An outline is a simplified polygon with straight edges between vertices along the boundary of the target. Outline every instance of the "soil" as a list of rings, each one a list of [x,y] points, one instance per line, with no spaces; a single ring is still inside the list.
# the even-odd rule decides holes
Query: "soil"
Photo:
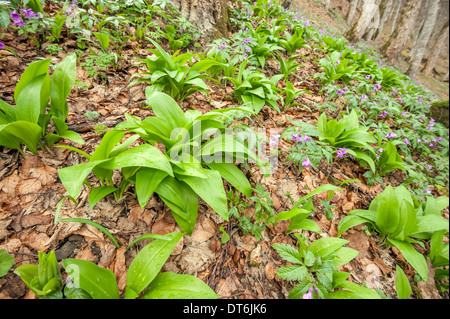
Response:
[[[140,235],[150,233],[161,235],[180,230],[166,205],[155,195],[144,208],[140,207],[131,187],[122,200],[116,201],[111,194],[102,200],[91,210],[87,200],[89,192],[85,186],[78,200],[78,207],[68,200],[63,203],[60,217],[78,217],[90,219],[106,227],[123,247],[118,249],[100,230],[88,225],[53,221],[57,205],[66,192],[57,174],[58,169],[80,163],[84,160],[80,154],[64,148],[53,147],[23,156],[16,151],[0,147],[0,249],[5,249],[14,256],[16,264],[10,272],[0,280],[0,299],[32,299],[37,298],[12,270],[21,264],[37,264],[37,252],[54,250],[58,259],[73,258],[87,260],[114,271],[121,293],[125,287],[127,270],[134,257],[149,241],[141,241],[127,250],[123,248]],[[260,241],[251,235],[245,235],[239,228],[235,219],[225,222],[205,203],[200,200],[197,224],[192,235],[183,237],[164,266],[163,271],[194,275],[206,282],[222,298],[265,299],[285,299],[295,283],[277,278],[277,269],[286,264],[271,246],[277,243],[295,244],[295,236],[286,234],[288,222],[281,222],[265,230]],[[293,205],[286,192],[296,200],[321,185],[355,178],[361,181],[346,184],[332,198],[334,220],[327,219],[319,200],[326,198],[327,193],[318,195],[313,199],[317,209],[313,217],[323,233],[304,231],[310,240],[337,235],[337,224],[350,210],[367,208],[373,198],[382,191],[386,185],[398,186],[406,177],[398,170],[383,177],[384,183],[368,187],[362,174],[366,171],[357,163],[349,158],[329,165],[325,162],[320,163],[318,170],[307,168],[299,171],[298,166],[285,160],[290,144],[284,141],[280,145],[277,171],[265,178],[255,166],[251,166],[253,174],[248,174],[251,184],[261,183],[271,194],[276,212],[288,211]],[[128,87],[132,74],[145,71],[134,59],[145,57],[152,45],[129,40],[124,46],[118,68],[104,71],[104,79],[89,77],[84,69],[77,67],[77,78],[87,84],[87,88],[74,87],[68,99],[70,112],[67,121],[70,129],[79,133],[86,142],[81,149],[90,155],[99,144],[103,136],[94,130],[95,125],[102,124],[109,129],[125,119],[125,113],[142,118],[152,115],[151,111],[143,108],[146,104],[143,85]],[[400,264],[413,285],[415,272],[398,251],[383,248],[375,234],[368,237],[362,227],[356,227],[343,234],[342,238],[349,240],[348,246],[359,251],[359,255],[340,269],[351,273],[350,281],[380,289],[383,293],[395,296],[395,265]],[[12,104],[14,88],[26,67],[38,57],[52,58],[45,49],[45,42],[38,50],[33,41],[11,29],[0,37],[1,41],[16,51],[16,56],[6,51],[0,51],[0,98]],[[307,83],[299,82],[295,86],[307,88],[314,94],[304,94],[298,101],[310,108],[294,107],[281,114],[266,106],[256,120],[261,127],[277,129],[279,133],[290,126],[288,118],[311,123],[318,119],[320,105],[326,101],[326,95],[318,95],[319,85],[311,76]],[[302,1],[301,8],[306,16],[343,32],[347,26],[341,17],[348,8],[348,1],[331,1],[332,11],[326,13],[320,1]],[[194,94],[181,104],[183,110],[196,109],[203,113],[215,108],[238,106],[229,94],[233,88],[216,88],[210,95]],[[441,293],[431,282],[414,290],[412,298],[431,296],[438,298],[448,298],[448,293]],[[304,49],[302,62],[311,67],[302,69],[301,79],[316,73],[314,52]],[[63,36],[59,45],[65,49],[58,55],[59,60],[76,48],[76,41]],[[221,225],[231,238],[227,243],[221,244]],[[88,111],[97,111],[101,116],[91,120],[83,115]],[[438,70],[448,67],[448,59],[439,63]],[[87,179],[94,187],[98,182],[92,175]],[[245,212],[252,215],[255,208],[250,206]],[[81,147],[72,143],[60,142],[64,144]],[[435,195],[443,195],[436,190]]]

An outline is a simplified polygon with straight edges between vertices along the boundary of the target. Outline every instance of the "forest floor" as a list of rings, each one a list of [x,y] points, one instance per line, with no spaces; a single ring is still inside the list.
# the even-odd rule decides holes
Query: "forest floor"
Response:
[[[82,158],[79,154],[63,148],[52,147],[24,157],[17,152],[2,148],[0,154],[0,249],[5,249],[15,256],[16,266],[37,262],[37,252],[55,250],[58,259],[73,258],[91,261],[114,272],[121,292],[125,287],[127,270],[133,258],[148,241],[139,242],[130,249],[125,248],[132,240],[145,233],[164,234],[180,230],[169,210],[157,196],[153,196],[145,208],[141,208],[131,191],[118,203],[111,194],[101,201],[90,211],[87,199],[89,193],[86,188],[80,194],[78,207],[66,200],[61,211],[61,216],[88,218],[106,227],[122,245],[119,249],[98,229],[78,223],[53,223],[56,206],[66,192],[57,174],[57,169],[81,163]],[[261,239],[257,241],[254,236],[242,234],[233,217],[226,223],[207,205],[200,200],[198,219],[192,235],[183,237],[163,267],[164,271],[194,275],[203,280],[222,298],[286,299],[294,284],[276,277],[277,268],[286,264],[271,246],[277,243],[295,244],[295,237],[285,234],[289,221],[282,221],[264,231]],[[293,205],[287,194],[297,200],[319,186],[337,180],[358,179],[363,182],[355,182],[342,186],[343,191],[337,191],[332,199],[334,219],[328,220],[319,204],[313,218],[321,228],[322,233],[304,231],[312,242],[316,238],[337,236],[337,223],[352,209],[365,209],[376,195],[382,192],[386,185],[399,186],[404,180],[404,174],[398,171],[383,177],[384,183],[368,187],[362,174],[366,171],[349,158],[329,166],[323,161],[317,170],[310,167],[299,171],[298,166],[284,160],[290,143],[281,141],[277,168],[270,177],[265,177],[256,169],[247,173],[253,186],[259,182],[270,192],[276,212],[289,210]],[[143,118],[153,115],[151,111],[143,108],[146,104],[143,85],[128,87],[131,75],[143,71],[133,59],[145,57],[150,44],[145,44],[138,48],[138,43],[130,40],[124,45],[118,69],[106,71],[104,81],[89,77],[84,69],[77,67],[77,79],[88,84],[86,88],[74,87],[68,98],[70,112],[67,121],[70,129],[79,133],[86,143],[81,149],[91,155],[103,136],[94,131],[94,126],[100,123],[111,129],[125,119],[124,113]],[[409,279],[416,273],[396,249],[382,249],[374,235],[368,237],[361,227],[356,227],[343,234],[342,238],[349,240],[348,246],[359,251],[359,255],[340,269],[351,273],[350,281],[378,288],[386,294],[395,295],[395,264],[400,262]],[[17,56],[1,50],[0,75],[1,98],[9,102],[13,101],[14,88],[27,65],[38,57],[51,58],[44,45],[38,50],[32,41],[12,31],[2,35],[2,41],[17,52]],[[260,127],[277,129],[280,134],[291,125],[287,117],[313,124],[319,118],[319,106],[326,101],[326,94],[319,95],[319,82],[311,78],[305,88],[314,93],[301,96],[300,102],[310,108],[294,107],[281,114],[266,106],[257,116]],[[200,93],[192,95],[181,104],[183,110],[196,109],[205,112],[215,108],[238,106],[231,97],[232,87],[214,89],[208,97]],[[0,280],[0,299],[36,298],[19,277],[11,272]],[[313,21],[320,16],[320,22],[335,26],[337,30],[345,30],[344,22],[315,1],[302,1],[304,13]],[[436,289],[431,272],[429,283],[420,282],[413,291],[414,298],[440,299],[449,297]],[[303,49],[303,64],[310,66],[301,70],[300,78],[305,78],[319,71],[311,51]],[[75,41],[65,38],[60,46],[65,50],[57,55],[62,58],[76,47]],[[231,237],[227,243],[221,244],[221,224]],[[87,111],[98,111],[101,117],[91,120],[82,115]],[[339,1],[332,1],[332,8],[340,15],[348,9],[336,7]],[[448,96],[448,83],[438,93],[440,97]],[[246,208],[246,214],[252,214],[255,208],[250,206]],[[442,62],[437,70],[449,68]],[[268,61],[268,69],[278,66]],[[89,180],[94,186],[97,181],[89,176]],[[325,193],[315,199],[327,198]],[[429,85],[432,90],[437,86]]]

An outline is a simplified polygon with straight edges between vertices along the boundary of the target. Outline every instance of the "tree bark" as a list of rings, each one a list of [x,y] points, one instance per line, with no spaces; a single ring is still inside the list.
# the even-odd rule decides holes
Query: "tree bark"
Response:
[[[330,7],[330,4],[331,0],[327,0],[326,2],[325,9],[328,11]]]
[[[430,75],[443,48],[448,40],[449,32],[449,21],[447,18],[447,21],[443,28],[441,29],[440,34],[436,42],[436,46],[433,49],[429,57],[426,65],[423,71],[424,75],[428,76]]]
[[[380,16],[381,14],[380,22],[379,26],[375,33],[375,41],[377,41],[380,37],[383,32],[383,29],[385,24],[388,20],[389,16],[390,17],[393,6],[393,0],[383,0],[381,4],[380,5]]]
[[[228,36],[227,24],[228,20],[227,7],[225,0],[180,0],[180,2],[177,1],[175,4],[181,12],[182,17],[183,17],[193,24],[196,29],[200,32],[202,39],[207,40]]]
[[[377,28],[379,28],[380,22],[380,14],[378,8],[375,12],[373,17],[370,23],[369,22],[368,30],[365,35],[365,39],[368,41],[372,41],[373,35]]]
[[[346,36],[349,41],[356,42],[360,40],[366,32],[367,28],[368,29],[373,18],[378,11],[379,3],[380,5],[381,0],[364,0],[361,14],[358,20],[354,26],[346,33]]]
[[[402,9],[399,23],[397,27],[394,32],[386,43],[382,48],[382,51],[389,61],[394,64],[397,59],[401,53],[410,37],[413,26],[417,18],[419,12],[421,0],[406,0],[404,7]]]
[[[398,15],[403,4],[403,0],[401,0],[397,2],[397,6],[395,12],[392,22],[390,31],[389,35],[390,37],[393,33],[395,28],[396,22],[397,24]]]
[[[414,48],[414,54],[412,57],[411,62],[409,68],[406,73],[409,75],[416,73],[419,68],[421,62],[435,24],[438,13],[439,7],[439,0],[431,0],[428,6],[427,14],[424,22],[422,30],[418,38],[417,43]]]
[[[349,11],[348,11],[346,19],[349,25],[352,25],[353,20],[356,12],[357,6],[359,1],[357,0],[351,0]]]

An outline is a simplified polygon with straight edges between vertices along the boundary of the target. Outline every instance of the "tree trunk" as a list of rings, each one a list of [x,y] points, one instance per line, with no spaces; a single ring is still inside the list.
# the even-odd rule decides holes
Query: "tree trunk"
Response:
[[[378,7],[381,1],[382,0],[364,0],[361,14],[358,20],[354,26],[346,33],[346,36],[349,41],[356,42],[360,40],[366,32],[370,25],[373,18],[378,11]]]
[[[390,37],[393,33],[397,22],[398,15],[403,4],[403,0],[401,0],[397,2],[397,6],[395,12],[392,22],[390,31],[389,35]]]
[[[393,0],[383,0],[381,4],[380,5],[380,16],[381,14],[380,22],[379,26],[375,33],[375,41],[377,41],[380,37],[383,31],[384,26],[386,22],[387,22],[392,10],[393,6]]]
[[[435,24],[439,8],[439,0],[432,0],[429,4],[426,17],[423,26],[417,41],[409,68],[406,73],[409,75],[416,73],[419,68],[421,62]]]
[[[288,9],[290,6],[293,0],[286,0],[282,3],[282,7],[286,9]]]
[[[405,4],[401,12],[400,20],[398,25],[394,32],[386,43],[382,48],[382,51],[386,56],[391,63],[395,62],[401,53],[410,37],[413,26],[417,18],[419,12],[421,0],[406,0]]]
[[[330,4],[331,0],[327,0],[326,2],[325,9],[328,11],[330,7]]]
[[[436,46],[433,48],[432,52],[429,57],[427,63],[423,72],[426,76],[430,75],[443,48],[448,40],[449,32],[449,21],[447,18],[447,21],[443,28],[441,29],[440,34],[436,42]]]
[[[429,6],[430,8],[430,3],[436,0],[430,0],[426,1],[423,1],[422,5],[419,12],[418,18],[416,22],[416,26],[417,27],[413,28],[412,35],[412,42],[409,60],[409,62],[411,62],[413,57],[414,57],[416,51],[416,45],[420,35],[421,35],[425,21],[427,17]]]
[[[368,41],[372,41],[373,36],[375,31],[379,28],[380,22],[380,14],[378,8],[375,12],[374,16],[370,23],[369,22],[368,30],[365,35],[365,39]]]
[[[225,0],[180,0],[180,2],[177,1],[175,5],[181,12],[182,17],[188,20],[200,33],[202,39],[207,40],[223,37],[228,37],[228,32],[227,25],[228,21],[227,6]]]
[[[359,1],[357,0],[351,0],[349,11],[348,11],[346,19],[349,25],[350,25],[354,24],[352,23],[356,12],[357,6]]]

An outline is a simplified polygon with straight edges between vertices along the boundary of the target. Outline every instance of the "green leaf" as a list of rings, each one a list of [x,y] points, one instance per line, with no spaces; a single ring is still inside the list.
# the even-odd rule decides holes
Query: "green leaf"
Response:
[[[141,299],[217,299],[218,295],[205,283],[201,280],[193,276],[184,274],[177,274],[168,272],[164,272],[157,275],[155,279],[151,283]]]
[[[178,178],[186,183],[215,211],[225,220],[228,220],[228,210],[226,194],[223,186],[223,182],[220,174],[218,171],[210,170],[205,170],[209,178],[203,178],[187,176],[180,177]]]
[[[411,265],[425,282],[428,282],[428,269],[426,261],[424,256],[417,251],[412,245],[412,244],[404,241],[400,241],[392,239],[387,239],[391,244],[397,247],[402,254],[406,261],[408,261]]]
[[[282,220],[288,220],[293,218],[296,216],[300,215],[301,220],[305,219],[306,218],[310,215],[310,211],[300,208],[295,208],[288,211],[279,212],[276,216],[275,220],[275,224],[276,223]]]
[[[198,212],[198,195],[185,183],[169,176],[167,176],[159,185],[155,191],[164,202],[171,210],[174,217],[177,223],[181,228],[185,232],[190,236],[194,228]]]
[[[0,277],[2,277],[6,275],[11,267],[15,264],[14,257],[8,254],[6,250],[5,249],[1,249],[0,252]]]
[[[406,233],[406,237],[410,235],[414,237],[414,234],[425,232],[434,232],[449,229],[449,220],[433,214],[422,216],[417,216],[417,223],[413,226],[415,226],[413,230],[407,234]]]
[[[147,86],[146,93],[146,98],[148,103],[152,108],[156,116],[165,120],[170,124],[171,130],[184,127],[187,123],[184,113],[180,107],[172,97],[162,92],[158,92],[148,93]]]
[[[224,229],[223,225],[221,225],[219,229],[222,233],[221,242],[223,244],[229,241],[230,240],[230,236],[228,234]]]
[[[136,256],[130,265],[127,275],[127,284],[125,294],[125,298],[130,297],[134,297],[138,295],[153,281],[160,271],[167,259],[170,255],[178,242],[184,234],[182,233],[170,233],[165,236],[171,240],[165,240],[157,239],[146,245]]]
[[[324,184],[326,185],[322,185],[309,193],[309,194],[301,198],[294,204],[292,208],[296,208],[300,206],[305,200],[313,196],[322,192],[329,191],[339,191],[343,189],[330,184]]]
[[[306,294],[311,287],[312,287],[312,283],[308,281],[303,281],[299,283],[290,291],[288,298],[291,299],[302,299],[304,294]]]
[[[94,299],[118,299],[120,298],[117,284],[115,276],[111,270],[102,268],[92,262],[76,259],[64,259],[62,262],[63,266],[75,285],[84,290]]]
[[[102,33],[96,32],[94,32],[94,34],[97,39],[100,43],[103,50],[106,50],[109,46],[110,40],[108,35]]]
[[[381,299],[381,298],[374,290],[360,286],[359,285],[349,281],[344,281],[337,287],[346,289],[351,292],[358,296],[358,299]]]
[[[50,95],[51,99],[50,108],[53,113],[59,118],[65,120],[68,114],[67,97],[70,93],[75,81],[76,77],[76,53],[69,53],[56,67],[51,77],[50,82]]]
[[[42,86],[42,90],[39,95],[32,97],[35,98],[40,97],[40,110],[44,111],[47,104],[50,92],[49,85],[49,76],[48,69],[51,59],[46,59],[44,60],[36,61],[30,64],[25,70],[15,88],[14,95],[14,99],[17,105],[18,98],[23,89],[32,81],[39,76],[44,75],[44,78]]]
[[[287,280],[303,281],[304,279],[307,275],[308,274],[308,270],[305,266],[301,265],[302,266],[296,265],[292,265],[288,266],[283,266],[277,269],[277,276],[280,278]]]
[[[0,145],[2,145],[14,149],[18,149],[21,153],[20,142],[22,142],[33,154],[37,154],[37,146],[40,141],[41,133],[41,129],[39,125],[25,121],[16,121],[4,125],[0,125]]]
[[[143,167],[137,171],[136,176],[136,183],[135,187],[136,189],[136,193],[140,206],[143,208],[151,197],[163,179],[169,175],[165,172],[160,170]]]
[[[17,120],[22,120],[37,124],[39,120],[39,116],[41,115],[41,102],[39,98],[42,89],[45,81],[48,76],[47,74],[42,74],[29,81],[18,96],[16,101],[15,116]]]
[[[346,264],[358,256],[359,253],[360,252],[356,250],[351,248],[346,247],[342,247],[335,251],[335,255],[336,255],[333,259],[333,261],[336,267],[338,267]]]
[[[348,241],[343,239],[331,237],[327,237],[325,238],[321,238],[313,242],[308,246],[306,250],[312,252],[317,257],[326,257],[340,248],[344,245],[348,243]]]
[[[302,264],[302,259],[299,254],[298,250],[294,247],[290,245],[284,244],[275,244],[271,246],[277,251],[280,256],[281,257],[287,261],[292,262],[290,263]]]
[[[317,224],[317,223],[312,220],[308,219],[303,219],[298,221],[295,219],[299,217],[298,215],[293,218],[292,219],[287,230],[289,232],[296,230],[302,229],[320,233],[322,232],[320,228]]]
[[[229,182],[229,183],[243,194],[248,197],[252,197],[252,189],[250,183],[242,171],[233,163],[210,163],[205,165],[209,166],[208,167],[219,172],[223,178]]]
[[[109,186],[103,186],[99,187],[93,187],[88,197],[89,207],[92,210],[96,203],[111,193],[117,190],[118,190],[118,188]]]
[[[396,288],[398,299],[408,299],[412,292],[412,290],[409,281],[404,272],[397,264],[396,267],[396,279],[395,277]]]
[[[24,283],[31,289],[31,281],[38,276],[38,265],[30,264],[26,265],[22,265],[18,267],[14,270],[14,273],[20,276]]]

